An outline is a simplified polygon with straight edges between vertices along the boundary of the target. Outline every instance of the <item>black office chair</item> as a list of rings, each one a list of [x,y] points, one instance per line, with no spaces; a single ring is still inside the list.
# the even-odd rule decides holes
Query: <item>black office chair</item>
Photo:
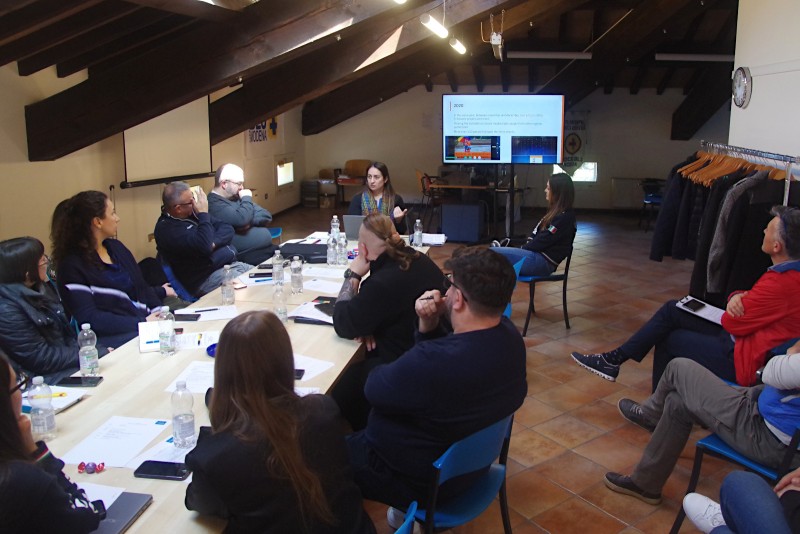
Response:
[[[518,276],[518,281],[529,283],[529,305],[522,336],[526,336],[531,316],[535,311],[534,305],[535,287],[537,282],[562,281],[562,298],[563,314],[566,328],[570,329],[569,317],[567,307],[567,282],[573,248],[567,257],[564,272],[561,274],[553,274],[546,276]]]
[[[643,203],[638,224],[638,227],[641,227],[642,220],[645,220],[645,233],[649,230],[650,223],[654,215],[658,210],[662,202],[663,195],[662,193],[664,181],[656,179],[645,179],[640,181],[640,186],[643,192]]]

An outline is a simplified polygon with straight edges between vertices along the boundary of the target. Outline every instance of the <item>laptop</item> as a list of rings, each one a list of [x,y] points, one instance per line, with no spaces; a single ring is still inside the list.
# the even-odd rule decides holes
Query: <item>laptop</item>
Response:
[[[153,501],[153,495],[129,492],[123,492],[113,503],[107,510],[106,518],[100,522],[98,529],[94,531],[95,533],[106,534],[121,534],[128,530],[136,520]]]
[[[358,241],[358,235],[360,227],[365,217],[366,216],[360,215],[348,215],[343,215],[343,220],[345,231],[346,236],[348,240],[354,241]]]

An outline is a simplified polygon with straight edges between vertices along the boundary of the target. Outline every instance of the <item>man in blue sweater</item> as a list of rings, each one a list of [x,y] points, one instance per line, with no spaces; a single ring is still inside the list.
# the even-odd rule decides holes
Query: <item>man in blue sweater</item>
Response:
[[[236,261],[236,249],[230,245],[234,232],[233,227],[221,221],[214,220],[208,213],[208,201],[203,191],[199,189],[196,199],[187,183],[183,182],[172,182],[165,187],[162,196],[162,214],[156,223],[154,234],[159,254],[172,268],[176,276],[189,292],[199,297],[222,285],[223,267],[228,264],[237,276],[251,269],[252,265]]]
[[[513,413],[522,403],[527,393],[525,345],[515,325],[501,315],[513,292],[516,277],[512,267],[505,258],[486,248],[464,248],[456,251],[444,266],[450,272],[444,289],[427,291],[417,299],[415,307],[419,320],[416,345],[392,363],[374,368],[367,381],[364,392],[372,407],[366,430],[348,436],[348,446],[357,481],[365,498],[385,503],[405,510],[411,501],[425,502],[427,493],[432,462],[454,443]],[[453,479],[442,486],[439,497],[445,499],[462,491],[470,482],[467,477]],[[442,323],[447,318],[454,330],[447,335]]]

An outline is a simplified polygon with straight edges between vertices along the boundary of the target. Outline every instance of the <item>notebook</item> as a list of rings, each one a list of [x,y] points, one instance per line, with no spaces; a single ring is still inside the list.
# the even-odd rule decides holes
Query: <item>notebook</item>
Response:
[[[153,501],[152,495],[129,492],[123,492],[113,503],[107,510],[106,518],[100,522],[98,529],[94,531],[95,533],[106,534],[120,534],[128,530],[135,521]]]
[[[343,215],[343,220],[345,231],[346,236],[348,240],[354,241],[358,241],[358,233],[365,216],[361,215]]]

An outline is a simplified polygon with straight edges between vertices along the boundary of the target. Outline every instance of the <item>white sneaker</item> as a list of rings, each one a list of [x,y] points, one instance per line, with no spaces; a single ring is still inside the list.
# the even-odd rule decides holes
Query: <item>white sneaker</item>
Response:
[[[401,527],[405,520],[405,513],[393,507],[389,507],[387,510],[387,521],[390,527],[396,530]],[[413,534],[421,534],[421,530],[419,524],[415,523],[412,530]]]
[[[501,245],[499,241],[497,240],[493,240],[490,245],[490,247],[494,248],[495,247],[500,247]]]
[[[684,497],[683,504],[684,511],[695,527],[706,534],[715,528],[726,524],[722,514],[720,505],[707,497],[697,493],[689,493]]]

